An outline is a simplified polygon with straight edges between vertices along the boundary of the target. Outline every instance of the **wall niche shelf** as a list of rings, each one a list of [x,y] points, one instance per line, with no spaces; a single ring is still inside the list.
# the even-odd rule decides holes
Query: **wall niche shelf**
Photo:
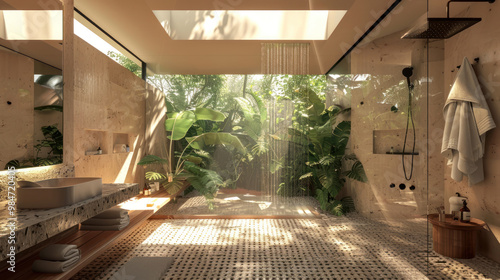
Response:
[[[110,153],[109,146],[108,132],[104,130],[89,129],[85,129],[85,138],[83,149],[85,155],[90,156],[100,156]],[[100,147],[103,154],[87,154],[87,152],[97,151]]]
[[[373,130],[373,154],[396,155],[403,155],[403,145],[405,137],[405,129],[388,129],[386,130]],[[416,130],[417,140],[417,145],[414,153],[412,153],[413,141],[413,132],[411,128],[408,132],[406,145],[405,150],[405,155],[419,155],[418,146],[419,141],[418,137],[419,133],[419,130]],[[393,152],[390,152],[392,148]]]
[[[113,143],[112,147],[114,155],[115,154],[120,154],[133,152],[134,146],[133,148],[133,144],[135,141],[136,135],[132,134],[125,133],[113,132]]]

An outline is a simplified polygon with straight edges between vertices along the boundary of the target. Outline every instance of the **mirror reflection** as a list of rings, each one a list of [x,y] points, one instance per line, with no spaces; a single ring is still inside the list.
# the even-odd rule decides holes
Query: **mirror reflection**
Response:
[[[6,169],[12,166],[16,169],[57,164],[62,163],[63,139],[63,88],[62,65],[62,4],[58,0],[45,1],[22,1],[5,0],[0,2],[0,169]]]

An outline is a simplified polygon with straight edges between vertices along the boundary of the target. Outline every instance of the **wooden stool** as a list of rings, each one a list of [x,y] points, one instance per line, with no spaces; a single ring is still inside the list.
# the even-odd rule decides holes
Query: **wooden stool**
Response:
[[[464,223],[453,219],[452,215],[446,215],[446,218],[444,222],[440,222],[439,219],[438,214],[430,214],[428,217],[429,222],[433,223],[433,247],[434,251],[444,256],[455,258],[467,259],[475,257],[477,242],[477,232],[482,229],[486,222],[473,218],[472,217],[470,223]]]

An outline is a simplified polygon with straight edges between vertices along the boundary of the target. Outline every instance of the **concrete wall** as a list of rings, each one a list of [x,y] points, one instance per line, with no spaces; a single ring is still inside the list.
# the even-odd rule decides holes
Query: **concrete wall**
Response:
[[[474,58],[479,57],[480,61],[473,66],[480,83],[487,102],[497,127],[486,134],[486,146],[484,160],[485,181],[469,188],[466,176],[462,182],[455,182],[450,176],[451,169],[446,165],[444,172],[445,204],[448,210],[448,198],[457,192],[469,198],[469,206],[473,218],[484,220],[487,224],[486,230],[481,232],[479,247],[482,254],[500,263],[500,187],[498,170],[500,170],[500,84],[500,30],[497,26],[500,26],[500,2],[498,1],[493,4],[473,4],[460,16],[467,17],[482,17],[482,21],[474,26],[445,41],[445,66],[444,70],[445,86],[445,95],[442,99],[446,99],[457,72],[456,66],[461,64],[463,57],[467,57],[472,64]]]
[[[426,42],[422,40],[400,40],[402,34],[398,32],[366,44],[356,50],[350,55],[351,81],[351,120],[352,124],[351,139],[351,148],[363,164],[369,180],[368,184],[351,181],[345,193],[353,197],[358,211],[368,217],[391,219],[403,219],[426,216],[428,207],[432,209],[443,205],[442,159],[438,157],[440,139],[439,132],[441,113],[435,113],[442,102],[442,70],[443,60],[437,57],[430,61],[433,68],[429,73],[432,79],[427,79],[427,59]],[[413,177],[408,182],[404,176],[401,155],[386,154],[391,148],[398,153],[402,151],[406,125],[408,98],[406,79],[402,74],[402,69],[413,65],[414,71],[411,81],[414,85],[412,103],[413,117],[416,130],[416,150],[419,154],[414,157]],[[412,151],[413,133],[410,126],[406,148],[406,152]],[[409,176],[411,168],[411,156],[406,156],[405,170]],[[429,115],[427,109],[427,85],[433,94],[429,94]],[[432,47],[442,52],[443,45],[435,42]],[[393,105],[399,108],[398,112],[390,111]],[[406,184],[406,189],[399,190],[400,183]],[[437,160],[427,162],[428,156]],[[413,191],[408,188],[412,185],[416,187]],[[427,189],[429,189],[429,206],[427,196]],[[431,134],[427,143],[428,129]],[[389,187],[392,182],[396,188]]]
[[[102,177],[104,183],[122,183],[143,182],[143,170],[137,166],[137,162],[142,158],[145,140],[145,106],[146,90],[144,81],[75,35],[74,42],[74,94],[73,99],[74,105],[72,127],[74,148],[70,151],[73,155],[75,170],[75,176]],[[118,144],[125,144],[130,146],[130,152],[126,153],[117,152],[114,148]],[[86,155],[86,151],[94,151],[101,147],[103,155]]]

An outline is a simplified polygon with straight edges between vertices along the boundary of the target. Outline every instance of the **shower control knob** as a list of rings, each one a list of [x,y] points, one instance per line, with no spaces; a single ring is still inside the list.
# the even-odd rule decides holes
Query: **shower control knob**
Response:
[[[400,189],[402,190],[406,189],[406,185],[403,183],[402,182],[399,186]]]
[[[390,188],[394,188],[397,186],[393,183],[391,183],[390,186]]]
[[[414,186],[416,185],[411,185],[409,189],[413,191],[413,189],[414,191],[416,187]]]

